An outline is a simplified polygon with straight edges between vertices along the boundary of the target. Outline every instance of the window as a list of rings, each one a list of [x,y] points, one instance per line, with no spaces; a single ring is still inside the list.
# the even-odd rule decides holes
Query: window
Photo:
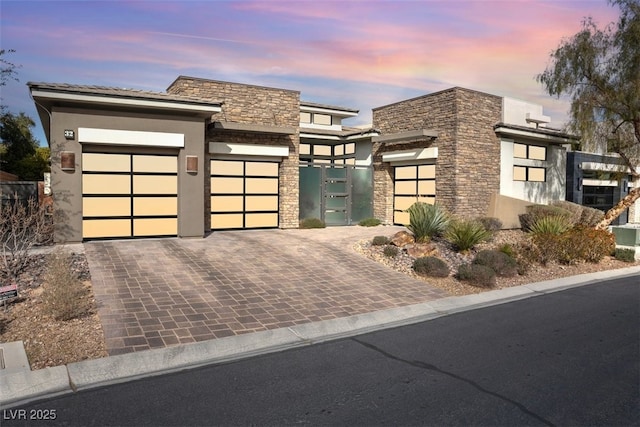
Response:
[[[514,181],[544,182],[546,181],[546,169],[539,167],[514,166],[513,171],[513,177]]]
[[[300,112],[300,123],[305,124],[315,124],[329,126],[333,124],[332,116],[328,114],[313,113],[307,112]]]
[[[514,143],[513,147],[514,157],[517,158],[537,160],[546,160],[546,147],[542,146],[528,145],[524,144]]]
[[[332,117],[331,115],[323,114],[317,114],[317,113],[313,115],[313,122],[314,124],[325,125],[331,125],[332,123]]]
[[[301,112],[300,115],[300,123],[311,123],[312,117],[311,113],[305,112]]]

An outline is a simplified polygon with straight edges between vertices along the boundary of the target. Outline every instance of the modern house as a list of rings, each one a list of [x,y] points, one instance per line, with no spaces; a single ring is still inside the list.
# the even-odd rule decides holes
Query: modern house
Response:
[[[51,183],[57,217],[56,242],[74,242],[93,239],[172,236],[197,237],[221,229],[296,228],[302,218],[322,218],[330,225],[348,225],[373,215],[386,223],[404,224],[409,220],[405,211],[415,200],[440,203],[455,214],[472,217],[493,216],[501,218],[507,227],[518,227],[517,215],[525,205],[566,198],[566,149],[578,141],[574,136],[544,127],[550,120],[538,105],[457,87],[373,109],[373,125],[356,128],[342,124],[359,113],[353,109],[302,101],[298,91],[179,76],[164,93],[80,85],[29,83],[52,153]]]

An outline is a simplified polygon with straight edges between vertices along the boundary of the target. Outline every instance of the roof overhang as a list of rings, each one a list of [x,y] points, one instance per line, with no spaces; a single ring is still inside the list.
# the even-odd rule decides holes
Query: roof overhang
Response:
[[[212,123],[213,128],[219,130],[242,132],[262,133],[266,133],[284,135],[292,135],[296,134],[297,130],[295,127],[270,125],[261,124],[243,123],[220,121],[216,121]]]
[[[107,105],[157,109],[211,114],[222,112],[220,104],[207,104],[192,102],[182,102],[167,100],[142,99],[135,97],[110,96],[62,92],[57,92],[46,90],[40,90],[36,89],[31,91],[31,95],[35,98],[42,100],[59,101],[64,101],[80,103],[87,103],[99,105]]]
[[[537,128],[539,129],[531,128],[530,130],[523,127],[519,127],[517,128],[513,126],[503,125],[498,125],[494,127],[495,134],[516,138],[524,138],[537,141],[561,145],[566,144],[577,144],[580,139],[576,136],[569,135],[561,132]]]
[[[420,141],[425,140],[432,140],[438,138],[438,132],[434,130],[422,129],[415,130],[395,133],[392,134],[375,136],[372,138],[373,142],[386,143],[404,143]]]
[[[395,163],[398,162],[406,162],[420,160],[430,160],[437,159],[438,155],[438,147],[430,147],[428,148],[420,148],[412,150],[395,151],[383,153],[382,157],[382,161],[385,162]]]
[[[300,111],[303,112],[315,113],[326,114],[342,118],[355,117],[358,115],[358,110],[346,109],[341,109],[337,107],[320,105],[321,104],[310,105],[306,105],[302,102],[300,106]]]

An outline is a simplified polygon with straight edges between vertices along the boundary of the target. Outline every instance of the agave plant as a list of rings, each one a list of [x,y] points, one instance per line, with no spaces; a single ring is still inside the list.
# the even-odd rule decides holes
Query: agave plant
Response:
[[[448,229],[445,237],[449,241],[461,252],[466,252],[482,241],[488,240],[492,235],[479,221],[459,219],[452,222]]]
[[[428,242],[434,236],[442,234],[446,230],[450,220],[448,214],[438,205],[433,205],[422,202],[416,202],[407,209],[410,216],[410,223],[407,227],[414,235],[416,242]]]
[[[571,221],[566,216],[560,215],[550,215],[552,216],[539,217],[530,227],[530,233],[535,235],[542,234],[550,234],[559,235],[569,230],[572,226]]]

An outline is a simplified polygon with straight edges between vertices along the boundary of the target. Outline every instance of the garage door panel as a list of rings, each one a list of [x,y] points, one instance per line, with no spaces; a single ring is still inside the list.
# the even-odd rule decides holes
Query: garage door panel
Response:
[[[247,213],[245,217],[245,227],[248,228],[274,227],[278,226],[278,213],[263,213],[255,214]]]
[[[131,194],[131,183],[129,175],[117,175],[95,174],[85,174],[82,178],[82,190],[84,194]]]
[[[397,210],[405,210],[407,209],[416,202],[416,197],[414,196],[396,196],[394,199],[394,208]]]
[[[221,175],[244,176],[244,162],[240,161],[231,161],[215,160],[211,160],[211,173],[215,175]]]
[[[240,194],[244,192],[244,178],[226,177],[211,177],[211,185],[212,193],[236,194]]]
[[[173,156],[156,156],[134,155],[133,158],[133,172],[158,173],[177,173],[177,159]]]
[[[396,211],[398,212],[394,212],[394,223],[397,224],[401,224],[405,225],[409,224],[410,220],[410,217],[408,212],[402,212]]]
[[[211,197],[211,208],[212,212],[238,212],[243,210],[244,206],[244,196],[223,196],[217,195]]]
[[[246,178],[245,189],[246,187],[246,193],[251,194],[269,194],[267,193],[278,194],[278,179],[268,178]]]
[[[211,214],[211,225],[212,229],[221,229],[240,228],[244,228],[244,214],[240,213],[234,214]]]
[[[248,162],[246,165],[246,176],[261,176],[278,177],[278,173],[279,167],[278,163],[270,162]]]
[[[152,218],[148,219],[133,219],[133,231],[134,237],[151,236],[171,236],[177,234],[177,218]]]
[[[129,197],[83,197],[83,216],[88,217],[122,216],[131,216],[131,201]]]
[[[133,216],[144,216],[177,215],[177,197],[134,197],[133,202],[134,209]]]
[[[433,180],[428,180],[426,181],[419,181],[418,184],[418,194],[423,195],[428,195],[435,194],[435,181]]]
[[[142,175],[133,175],[133,194],[177,194],[177,176],[164,176]]]
[[[410,166],[406,167],[396,167],[395,170],[395,178],[396,180],[403,179],[415,179],[416,177],[416,167],[414,166]]]
[[[83,238],[102,238],[127,237],[131,236],[131,223],[130,219],[83,219]]]
[[[246,196],[246,204],[245,209],[248,211],[278,211],[278,196]]]
[[[82,153],[82,170],[85,171],[108,172],[131,172],[131,160],[130,155],[114,154],[88,153]]]

